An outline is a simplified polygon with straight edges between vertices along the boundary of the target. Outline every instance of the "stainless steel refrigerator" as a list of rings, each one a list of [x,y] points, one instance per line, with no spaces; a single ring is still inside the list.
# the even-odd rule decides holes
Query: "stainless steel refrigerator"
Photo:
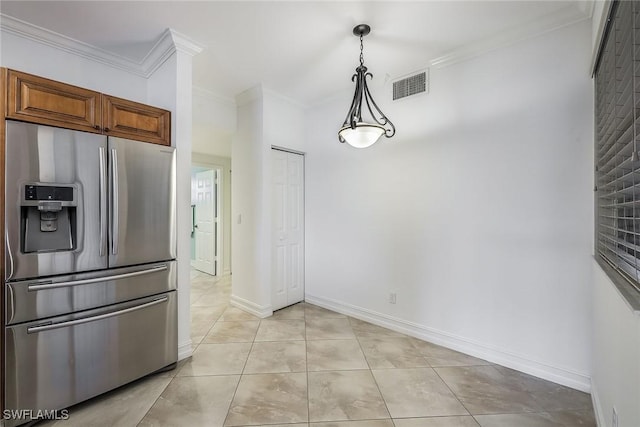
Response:
[[[177,347],[175,151],[170,147],[27,123],[6,121],[5,238],[5,410],[24,410],[22,419],[7,422],[7,426],[21,424],[40,411],[66,408],[177,362]]]

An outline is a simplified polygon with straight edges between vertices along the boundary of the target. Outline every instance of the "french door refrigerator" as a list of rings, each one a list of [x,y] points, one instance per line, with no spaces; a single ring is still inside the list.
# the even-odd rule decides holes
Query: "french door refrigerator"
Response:
[[[170,147],[27,123],[6,121],[5,224],[5,371],[4,408],[21,415],[5,424],[10,426],[29,421],[38,411],[63,409],[175,363],[177,356],[175,150]]]

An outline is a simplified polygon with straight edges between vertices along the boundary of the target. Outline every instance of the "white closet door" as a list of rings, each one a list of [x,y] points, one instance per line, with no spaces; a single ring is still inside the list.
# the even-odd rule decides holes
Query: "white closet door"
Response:
[[[272,309],[276,310],[304,300],[304,157],[298,154],[272,149]]]

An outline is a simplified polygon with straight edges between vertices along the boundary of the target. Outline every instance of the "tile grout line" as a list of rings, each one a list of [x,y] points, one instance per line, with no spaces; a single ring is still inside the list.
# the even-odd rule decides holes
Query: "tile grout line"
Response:
[[[222,315],[223,315],[224,311],[220,315],[216,317],[216,318],[211,325],[207,330],[207,331],[200,341],[197,343],[193,349],[192,354],[193,355],[200,345],[203,344],[205,339],[209,334]]]
[[[253,346],[253,342],[252,345],[247,356],[247,360],[245,360],[245,364],[240,374],[238,377],[238,381],[234,390],[234,392],[229,402],[229,405],[227,409],[227,413],[223,421],[222,426],[224,426],[229,415],[229,411],[234,399],[242,377],[242,373],[247,362],[250,353]],[[202,344],[207,336],[211,331],[216,323],[220,322],[222,317],[223,317],[225,313],[230,307],[228,298],[226,302],[227,307],[217,318],[216,320],[201,342],[200,344]]]
[[[176,377],[174,374],[174,376],[170,378],[169,382],[167,384],[162,390],[157,397],[150,406],[148,410],[143,414],[141,418],[136,425],[136,426],[140,426],[143,421],[147,416],[155,405],[162,395],[173,381],[177,378]]]
[[[226,307],[216,318],[211,324],[211,325],[207,330],[203,337],[192,350],[192,355],[196,351],[200,344],[204,343],[205,339],[211,331],[214,326],[219,320],[227,309],[229,308],[228,302],[229,301],[225,302]],[[220,280],[216,278],[212,280],[212,284],[216,291]],[[216,307],[214,306],[196,306],[195,302],[190,304],[190,308],[199,307]],[[203,296],[207,295],[206,291],[202,296],[197,299],[199,300]]]
[[[229,406],[227,409],[227,413],[223,422],[222,426],[225,426],[229,416],[230,410],[234,401],[240,384],[244,375],[244,371],[248,362],[252,350],[255,342],[255,338],[257,335],[257,328],[256,330],[256,334],[251,342],[251,346],[247,355],[247,358],[244,363],[238,379],[238,383],[237,383],[233,394],[230,400]],[[260,322],[262,321],[259,321],[258,328],[259,330]]]
[[[480,423],[471,412],[469,409],[440,374],[437,369],[440,368],[455,368],[466,367],[466,365],[460,366],[455,365],[447,366],[434,366],[429,360],[429,356],[424,356],[431,368],[442,382],[448,388],[452,394],[461,405],[468,413],[477,425],[480,426]],[[422,351],[418,349],[418,351],[422,353]],[[486,366],[484,365],[476,365],[479,366]],[[471,366],[476,366],[474,365],[468,365]],[[428,342],[428,341],[422,340]]]
[[[431,368],[437,376],[452,394],[455,398],[473,419],[476,423],[480,426],[479,422],[470,411],[464,404],[460,399],[457,394],[453,391],[449,385],[441,376],[437,370],[433,367],[431,367]]]
[[[304,334],[305,340],[305,367],[307,383],[307,424],[309,427],[311,422],[310,417],[310,392],[309,369],[308,361],[307,330],[306,307],[306,302],[304,302],[305,306],[304,307],[304,326],[305,330]]]
[[[169,381],[159,394],[157,398],[153,402],[148,409],[143,415],[136,425],[136,426],[140,426],[140,425],[153,408],[172,382],[178,378],[178,373],[184,366],[178,368],[177,364],[181,361],[177,361],[174,375],[170,377]],[[217,321],[222,314],[222,312],[217,318],[211,325],[211,326],[207,331],[203,338],[195,347],[192,352],[192,356],[204,340],[204,339],[208,334],[210,330]],[[215,286],[218,283],[214,283]],[[194,306],[191,304],[191,308]]]
[[[366,363],[369,368],[369,372],[372,377],[387,411],[389,418],[395,427],[395,423],[392,416],[390,411],[386,400],[382,392],[369,362],[369,361],[360,341],[360,337],[353,331],[353,327],[350,316],[348,317],[349,325],[352,330],[357,341]]]

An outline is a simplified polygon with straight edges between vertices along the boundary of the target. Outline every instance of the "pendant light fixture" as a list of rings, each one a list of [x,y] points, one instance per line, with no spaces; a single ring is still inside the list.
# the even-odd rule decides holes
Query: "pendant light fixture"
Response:
[[[339,140],[342,144],[345,142],[354,147],[359,148],[363,148],[371,146],[383,135],[388,138],[392,137],[395,133],[395,126],[382,112],[373,99],[368,88],[366,78],[372,78],[372,74],[368,72],[363,59],[363,37],[370,33],[371,29],[369,25],[364,24],[360,24],[353,29],[353,34],[360,37],[360,64],[356,69],[356,73],[352,77],[352,81],[355,81],[355,93],[347,116],[341,128],[338,133]],[[366,116],[363,119],[363,110]],[[368,110],[368,118],[366,115]]]

